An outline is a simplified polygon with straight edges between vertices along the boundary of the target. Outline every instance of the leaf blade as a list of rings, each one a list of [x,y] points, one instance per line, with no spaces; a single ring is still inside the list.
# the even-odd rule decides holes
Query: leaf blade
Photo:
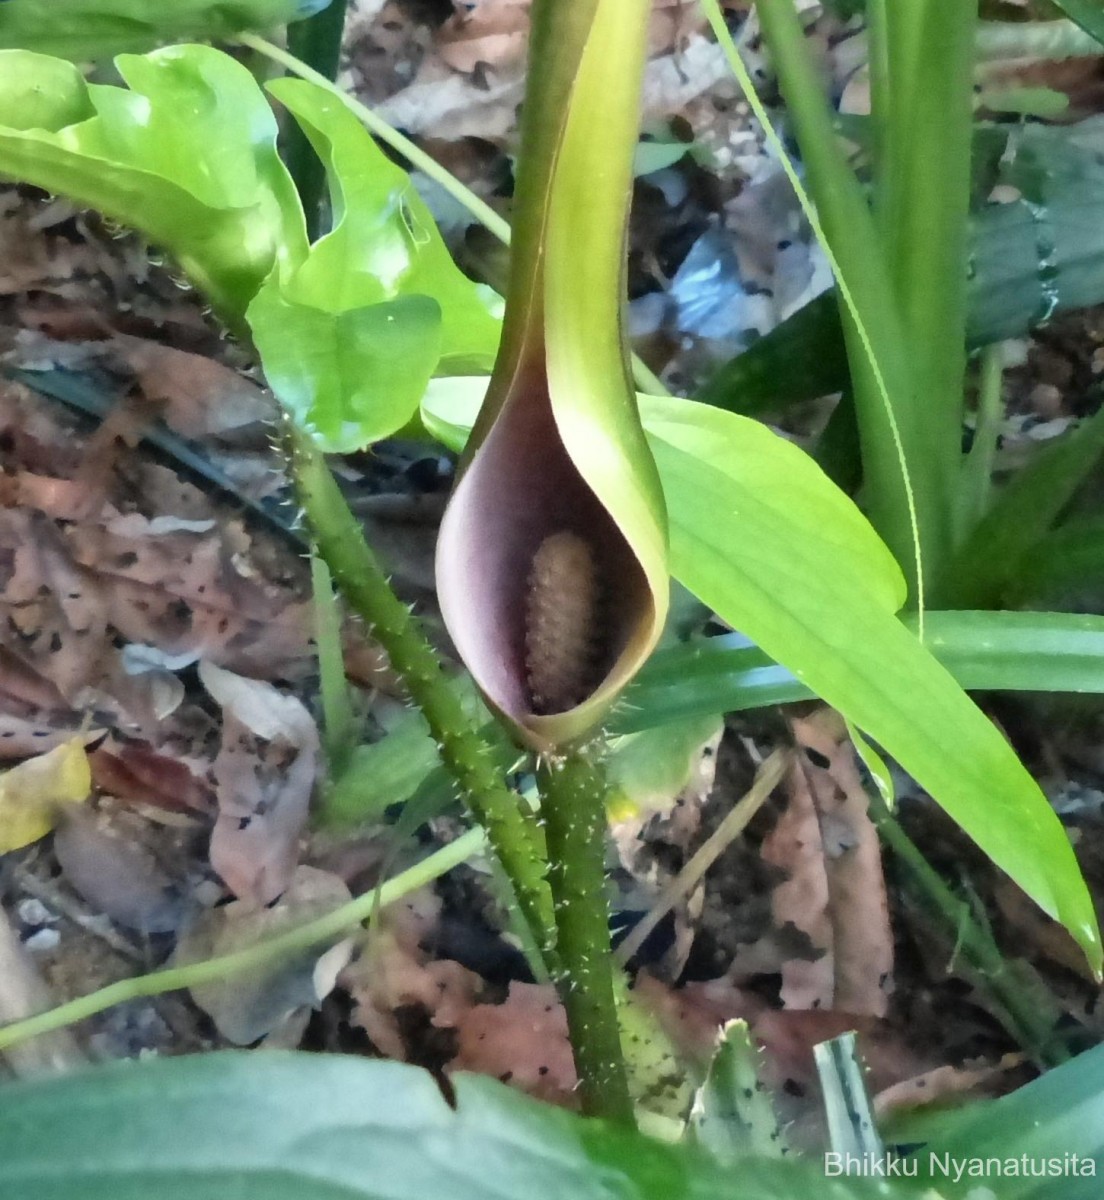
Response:
[[[1000,867],[1046,911],[1068,927],[1095,967],[1100,967],[1101,951],[1093,905],[1062,826],[1040,790],[1000,734],[944,669],[897,618],[887,567],[864,544],[849,561],[825,540],[825,515],[811,497],[819,493],[829,505],[836,490],[803,453],[757,424],[705,406],[649,398],[644,408],[657,462],[664,480],[671,525],[672,573],[691,591],[893,755]],[[729,522],[734,512],[743,519],[738,549]],[[792,497],[798,480],[809,489],[798,503]],[[862,579],[862,555],[871,559],[867,580]],[[698,436],[681,436],[687,425],[698,425]],[[1001,811],[997,820],[992,811],[998,794]]]
[[[0,1187],[23,1200],[140,1200],[203,1200],[233,1194],[236,1200],[485,1200],[488,1194],[532,1200],[604,1200],[615,1194],[625,1200],[705,1200],[730,1191],[730,1177],[723,1168],[698,1155],[539,1104],[494,1081],[461,1074],[457,1079],[457,1108],[449,1108],[429,1073],[405,1064],[275,1051],[202,1055],[151,1063],[120,1063],[58,1079],[4,1088],[6,1120],[0,1124]],[[815,1166],[747,1158],[740,1163],[741,1196],[749,1200],[787,1200],[798,1189],[813,1189],[830,1200],[871,1200],[899,1193],[862,1180],[825,1181]]]

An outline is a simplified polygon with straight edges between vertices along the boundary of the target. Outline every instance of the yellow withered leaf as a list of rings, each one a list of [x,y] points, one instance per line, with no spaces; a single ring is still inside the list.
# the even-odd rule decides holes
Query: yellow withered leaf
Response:
[[[73,738],[49,752],[21,764],[0,775],[0,853],[18,849],[40,839],[55,827],[61,805],[79,803],[87,799],[91,790],[91,771],[82,739]]]

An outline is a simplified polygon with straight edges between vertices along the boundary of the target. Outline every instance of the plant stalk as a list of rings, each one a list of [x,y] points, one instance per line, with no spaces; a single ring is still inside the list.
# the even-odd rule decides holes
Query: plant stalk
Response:
[[[66,1027],[127,1001],[217,982],[266,967],[283,958],[336,939],[370,918],[379,910],[435,880],[481,851],[486,841],[483,831],[475,828],[383,884],[316,919],[238,951],[193,963],[165,968],[114,983],[49,1010],[0,1027],[0,1051],[40,1035]]]
[[[991,996],[1007,1030],[1037,1063],[1048,1068],[1067,1060],[1070,1056],[1057,1031],[1061,1015],[1051,1000],[1045,985],[1026,964],[1007,961],[988,931],[977,921],[969,904],[956,896],[911,840],[879,795],[870,792],[870,816],[879,834],[908,873],[908,882],[918,895],[939,914],[949,935],[954,939],[955,953],[969,968],[976,984]]]
[[[975,432],[972,447],[963,464],[959,498],[958,543],[966,539],[986,513],[988,507],[1003,409],[1002,401],[1003,347],[998,343],[981,350]]]
[[[448,687],[439,660],[411,612],[395,595],[325,461],[309,435],[288,421],[287,436],[298,495],[322,557],[350,606],[368,623],[427,722],[444,765],[455,780],[475,819],[481,824],[513,887],[518,905],[549,965],[554,970],[554,926],[551,895],[544,877],[544,857],[537,842],[535,826],[525,818],[516,795],[506,787],[496,769],[493,751],[472,727],[456,692]]]
[[[870,519],[899,562],[909,584],[909,604],[922,613],[927,559],[931,556],[927,542],[938,523],[929,519],[929,509],[942,501],[926,476],[914,477],[915,434],[910,422],[912,380],[891,277],[876,249],[880,241],[866,198],[837,141],[833,114],[823,94],[820,79],[807,48],[802,25],[791,0],[758,0],[757,11],[802,152],[815,210],[761,102],[729,32],[717,0],[702,0],[703,9],[771,146],[775,149],[813,230],[826,253],[836,279],[862,449],[865,506]]]
[[[927,506],[930,601],[939,603],[937,583],[953,547],[961,455],[967,298],[968,219],[973,121],[973,63],[977,0],[915,0],[907,4],[890,4],[888,13],[889,79],[884,100],[893,98],[883,111],[873,110],[872,119],[881,132],[885,151],[876,188],[885,257],[894,282],[913,381],[906,423],[913,431],[914,469],[930,494]]]
[[[635,1124],[621,1044],[615,996],[608,902],[605,887],[606,788],[602,770],[580,749],[542,760],[537,775],[549,862],[548,878],[553,897],[560,968],[554,976],[566,1013],[580,1086],[583,1113],[629,1125]]]

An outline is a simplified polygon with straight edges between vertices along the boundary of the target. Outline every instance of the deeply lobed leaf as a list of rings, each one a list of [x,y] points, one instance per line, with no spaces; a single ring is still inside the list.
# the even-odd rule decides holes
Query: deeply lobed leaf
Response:
[[[24,50],[0,51],[0,174],[62,194],[138,230],[169,252],[228,322],[235,323],[275,262],[301,259],[307,250],[304,224],[291,181],[276,152],[277,120],[248,71],[228,56],[207,46],[172,46],[145,56],[120,55],[116,65],[130,88],[86,84],[75,66]]]

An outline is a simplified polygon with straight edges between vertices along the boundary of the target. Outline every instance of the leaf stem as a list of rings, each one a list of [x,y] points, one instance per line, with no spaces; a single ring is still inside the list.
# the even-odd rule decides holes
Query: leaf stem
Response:
[[[492,750],[472,726],[454,689],[448,687],[438,658],[411,612],[395,595],[325,461],[309,434],[288,421],[286,425],[292,470],[298,493],[321,555],[349,604],[371,627],[413,699],[425,717],[443,763],[459,787],[475,819],[479,821],[513,885],[517,903],[539,946],[551,955],[554,946],[552,902],[544,876],[544,859],[534,837],[535,829],[523,814],[517,796],[505,786],[496,768]]]
[[[872,248],[879,244],[874,222],[859,184],[839,149],[832,118],[807,51],[800,19],[790,0],[759,0],[757,11],[799,139],[810,186],[820,205],[815,207],[757,92],[725,22],[718,0],[702,0],[702,8],[769,146],[774,150],[836,280],[862,444],[864,486],[870,518],[909,578],[911,603],[918,611],[920,641],[924,640],[923,622],[926,562],[925,492],[913,485],[911,431],[906,423],[908,382],[903,354],[904,345],[890,279]]]
[[[634,1120],[619,1032],[609,928],[609,912],[605,886],[606,783],[600,767],[581,749],[540,761],[537,774],[549,861],[548,877],[554,899],[558,957],[561,965],[555,979],[566,1011],[585,1114],[628,1124]]]
[[[960,499],[958,527],[959,542],[968,536],[987,511],[1003,409],[1002,404],[1003,348],[999,342],[981,350],[976,419],[973,443],[963,465],[963,473],[960,483]]]
[[[278,959],[337,938],[373,916],[375,912],[440,877],[484,848],[485,836],[481,829],[473,829],[390,880],[321,917],[239,951],[190,964],[166,968],[115,983],[47,1011],[0,1027],[0,1050],[72,1024],[127,1001],[216,982],[261,968]]]
[[[1043,982],[1026,963],[1010,963],[1003,955],[988,930],[981,925],[967,902],[958,898],[914,844],[879,795],[869,791],[871,818],[881,837],[907,872],[906,883],[943,918],[944,927],[955,938],[955,957],[961,957],[975,984],[991,996],[997,1014],[1008,1031],[1038,1064],[1050,1067],[1068,1059],[1069,1054],[1057,1032],[1060,1016]]]

